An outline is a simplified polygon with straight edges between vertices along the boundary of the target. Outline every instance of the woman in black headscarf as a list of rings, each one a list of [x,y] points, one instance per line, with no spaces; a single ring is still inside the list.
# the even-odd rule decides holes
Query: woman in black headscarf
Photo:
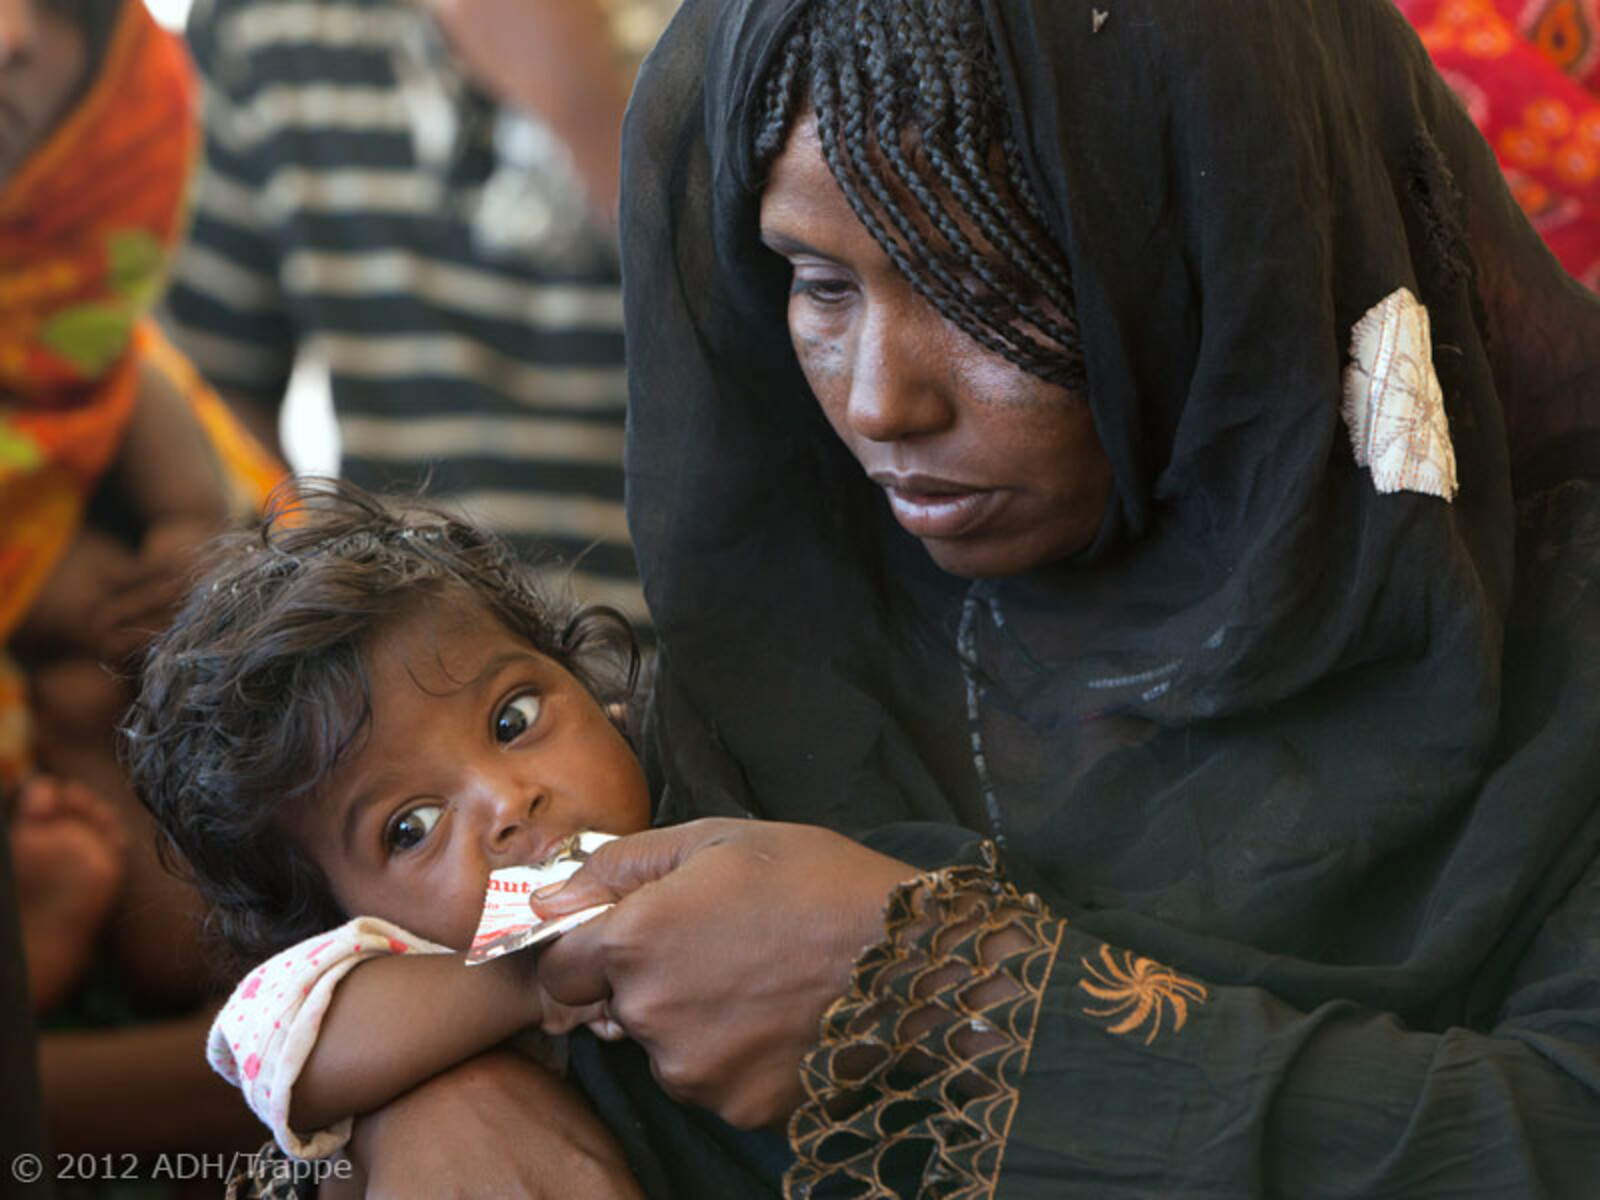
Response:
[[[789,1117],[791,1194],[1052,1195],[1581,1195],[1600,1179],[1600,304],[1561,272],[1509,199],[1491,155],[1386,0],[688,0],[640,78],[625,145],[624,228],[630,367],[630,516],[661,645],[650,747],[666,820],[721,814],[831,827],[705,821],[629,839],[600,856],[549,911],[622,894],[620,906],[546,952],[540,975],[569,1004],[606,996],[669,1090],[748,1125]]]

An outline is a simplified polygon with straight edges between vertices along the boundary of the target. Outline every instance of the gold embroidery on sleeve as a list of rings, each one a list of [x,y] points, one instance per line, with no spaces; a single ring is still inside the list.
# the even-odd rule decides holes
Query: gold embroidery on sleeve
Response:
[[[788,1125],[795,1158],[784,1179],[785,1200],[827,1196],[887,1200],[913,1194],[920,1200],[993,1200],[1046,989],[1066,927],[1033,895],[1022,895],[1002,877],[994,847],[985,844],[983,865],[956,866],[918,877],[895,889],[886,912],[886,939],[861,954],[849,990],[824,1016],[819,1043],[803,1062],[802,1079],[808,1096]]]
[[[1078,986],[1097,1000],[1105,1002],[1105,1007],[1085,1006],[1082,1011],[1089,1016],[1121,1019],[1109,1026],[1109,1033],[1129,1034],[1149,1024],[1144,1043],[1150,1045],[1161,1030],[1167,1008],[1171,1009],[1173,1031],[1181,1030],[1187,1022],[1189,1004],[1204,1004],[1208,995],[1207,987],[1196,981],[1180,976],[1171,969],[1150,959],[1102,945],[1099,955],[1103,968],[1087,957],[1081,960],[1087,976]]]

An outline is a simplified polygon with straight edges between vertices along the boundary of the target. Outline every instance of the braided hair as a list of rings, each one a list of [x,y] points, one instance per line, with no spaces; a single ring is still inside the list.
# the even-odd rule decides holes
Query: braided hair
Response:
[[[810,0],[767,70],[753,152],[765,168],[782,152],[793,124],[808,107],[814,110],[824,159],[855,213],[899,271],[938,312],[983,346],[1041,379],[1077,390],[1085,383],[1073,292],[1064,254],[1050,233],[1023,166],[979,0]]]

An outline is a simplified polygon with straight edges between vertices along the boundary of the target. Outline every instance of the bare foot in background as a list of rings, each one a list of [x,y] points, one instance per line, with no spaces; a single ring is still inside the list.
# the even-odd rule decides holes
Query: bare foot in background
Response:
[[[49,776],[35,776],[23,784],[11,819],[10,832],[31,998],[36,1011],[45,1011],[64,998],[80,978],[95,949],[97,939],[124,881],[128,838],[112,806],[83,783]]]

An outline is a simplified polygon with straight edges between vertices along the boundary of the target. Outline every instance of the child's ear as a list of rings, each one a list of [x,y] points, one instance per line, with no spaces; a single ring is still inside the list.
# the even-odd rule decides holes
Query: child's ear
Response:
[[[602,708],[611,724],[619,731],[635,755],[641,754],[644,714],[644,707],[637,689],[629,694],[619,699],[614,698],[602,703]]]

